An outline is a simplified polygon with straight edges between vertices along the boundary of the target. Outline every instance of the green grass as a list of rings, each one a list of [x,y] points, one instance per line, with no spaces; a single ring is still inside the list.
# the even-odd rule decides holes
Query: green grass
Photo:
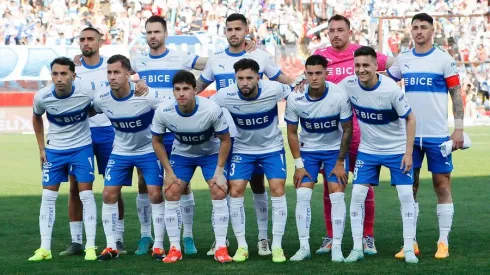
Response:
[[[259,273],[268,274],[317,274],[321,273],[350,274],[370,273],[375,274],[423,273],[440,274],[486,274],[490,272],[489,254],[487,244],[490,229],[488,205],[490,162],[490,127],[475,127],[467,129],[473,141],[473,146],[470,150],[457,152],[453,155],[455,168],[452,182],[455,205],[455,216],[450,239],[451,257],[444,261],[438,261],[433,258],[436,248],[438,229],[436,213],[436,201],[428,171],[423,170],[419,193],[420,211],[418,237],[421,253],[419,265],[408,265],[392,257],[402,246],[401,223],[398,198],[395,189],[390,187],[387,170],[383,170],[381,184],[376,190],[376,240],[378,255],[366,258],[363,262],[351,264],[335,264],[331,262],[330,255],[322,256],[313,255],[313,260],[297,263],[273,264],[270,259],[257,256],[256,243],[257,229],[250,191],[246,194],[247,216],[247,240],[250,246],[251,257],[248,262],[241,264],[232,263],[224,265],[218,264],[204,254],[212,243],[213,235],[210,221],[211,204],[207,186],[198,172],[192,181],[196,202],[194,234],[198,251],[196,256],[185,256],[184,261],[170,266],[155,262],[148,257],[137,257],[133,255],[139,236],[139,226],[135,208],[136,186],[123,189],[126,206],[125,244],[130,253],[113,262],[84,262],[82,257],[62,257],[58,256],[70,240],[67,212],[67,202],[68,184],[63,184],[58,198],[55,228],[53,234],[53,260],[39,263],[28,263],[27,259],[40,245],[38,222],[41,188],[41,174],[39,166],[37,146],[33,135],[0,135],[0,148],[0,207],[1,211],[0,236],[0,274],[91,274],[113,272],[128,274],[146,274],[166,272],[184,274],[212,274],[216,273],[245,274]],[[289,212],[286,232],[283,243],[286,256],[291,257],[299,247],[294,215],[296,197],[292,182],[287,182],[287,193]],[[318,186],[314,191],[312,206],[313,214],[310,243],[313,251],[319,247],[324,231],[322,198],[323,186]],[[100,221],[102,179],[99,175],[94,185],[99,213],[97,240],[99,248],[105,248],[105,239]],[[344,257],[352,247],[350,223],[347,222],[343,243]],[[237,247],[230,225],[228,234],[231,240],[230,255]],[[293,161],[288,153],[288,172],[291,177],[293,173]],[[351,186],[348,186],[346,198],[349,206]],[[164,242],[168,250],[168,240]]]

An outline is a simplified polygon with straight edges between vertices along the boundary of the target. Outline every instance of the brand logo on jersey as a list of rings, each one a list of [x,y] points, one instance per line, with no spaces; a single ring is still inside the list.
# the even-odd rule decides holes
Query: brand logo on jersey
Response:
[[[170,112],[174,110],[175,109],[171,107],[169,108],[163,109],[162,112]]]
[[[355,167],[357,168],[361,168],[364,164],[365,163],[361,160],[356,160]]]
[[[110,118],[111,122],[114,127],[116,131],[127,132],[132,133],[141,131],[148,128],[152,121],[154,113],[154,109],[136,117],[122,118],[113,118],[115,117]]]
[[[115,161],[111,159],[108,161],[108,165],[115,165]]]
[[[225,66],[220,64],[218,66],[224,70],[225,70]]]
[[[390,123],[399,119],[397,112],[393,109],[374,109],[363,107],[358,106],[353,103],[354,109],[358,119],[363,122],[369,124],[381,125]]]
[[[107,112],[113,115],[114,115],[113,111],[112,111],[108,109]]]
[[[233,105],[232,108],[238,110],[239,111],[241,106],[235,105]]]
[[[399,101],[402,101],[404,99],[405,95],[402,95],[399,99]]]
[[[354,84],[356,81],[353,79],[351,79],[347,81],[347,84]]]
[[[339,130],[339,121],[340,115],[334,115],[336,116],[331,116],[319,118],[311,118],[313,119],[305,118],[300,118],[300,122],[302,127],[306,132],[315,133],[324,133],[322,134],[333,132]]]
[[[48,169],[52,167],[52,163],[48,162],[44,162],[43,165],[43,169]]]
[[[304,115],[308,116],[310,115],[309,112],[302,111],[302,114],[306,114]]]
[[[53,115],[48,113],[47,116],[48,120],[53,123],[60,126],[64,126],[71,125],[76,123],[81,122],[86,120],[88,116],[87,110],[89,106],[88,104],[86,107],[80,110],[73,112]]]
[[[231,113],[236,126],[239,128],[246,130],[253,130],[265,128],[272,124],[278,112],[277,105],[274,105],[274,107],[266,112],[249,114],[237,114]]]
[[[170,124],[170,128],[174,128],[172,129],[177,130],[177,126],[176,126],[172,124]]]
[[[404,65],[408,70],[410,68],[410,64],[404,64]]]
[[[231,93],[227,93],[227,97],[228,96],[232,97],[237,95],[237,93],[235,92]]]
[[[218,116],[218,119],[222,119],[221,118],[224,114],[222,110]],[[201,125],[203,125],[202,123]]]
[[[352,75],[354,74],[354,70],[353,67],[338,67],[334,68],[330,67],[327,69],[328,74],[335,75]]]
[[[194,145],[198,145],[206,142],[210,140],[214,133],[214,130],[211,126],[210,128],[202,132],[194,133],[181,133],[175,132],[175,137],[179,142],[183,144]]]
[[[358,98],[357,96],[351,96],[352,99],[357,102]]]
[[[305,97],[306,96],[301,96],[297,98],[296,97],[295,101],[303,100]]]
[[[175,161],[174,160],[170,160],[169,163],[170,165],[174,165],[175,163]]]
[[[49,93],[45,95],[41,98],[44,99],[54,96],[53,95],[52,93],[51,93]]]
[[[100,98],[106,97],[110,95],[110,92],[107,92],[101,95],[100,94]]]
[[[452,62],[450,66],[453,67],[455,67],[457,63],[456,62]]]
[[[144,66],[148,65],[147,64],[147,62],[145,61],[141,61],[141,64]]]
[[[58,108],[56,107],[50,107],[51,110],[57,112],[58,112]]]
[[[239,163],[242,161],[242,157],[238,155],[233,155],[232,158],[232,162]]]

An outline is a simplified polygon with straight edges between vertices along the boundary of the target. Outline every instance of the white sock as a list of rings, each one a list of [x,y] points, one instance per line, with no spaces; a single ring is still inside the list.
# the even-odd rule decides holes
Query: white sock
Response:
[[[249,248],[245,238],[245,220],[244,197],[235,198],[231,197],[230,200],[230,216],[232,227],[238,243],[238,247]]]
[[[342,240],[345,226],[346,207],[345,200],[345,194],[342,192],[337,192],[329,195],[332,207],[331,210],[332,223],[333,235],[333,242],[332,246],[341,247]]]
[[[116,221],[116,241],[118,241],[122,243],[124,242],[124,237],[123,239],[124,233],[124,219],[120,219]]]
[[[75,222],[70,222],[70,230],[72,243],[76,243],[81,244],[83,243],[83,221],[73,221]]]
[[[116,222],[118,219],[118,202],[114,203],[116,204],[109,204],[103,203],[102,212],[102,220],[103,224],[104,232],[106,236],[107,246],[108,248],[117,249],[115,236]]]
[[[194,207],[195,203],[193,194],[192,192],[188,195],[182,195],[180,200],[180,204],[183,222],[183,236],[184,238],[189,237],[193,238],[193,225],[194,211]]]
[[[52,232],[55,220],[55,205],[58,194],[58,192],[45,189],[43,189],[42,196],[42,200],[40,210],[39,223],[41,239],[41,247],[47,250],[51,250],[51,244]]]
[[[268,239],[268,195],[266,190],[263,194],[253,194],[253,199],[254,207],[256,214],[258,229],[258,237],[259,241],[261,240]]]
[[[279,197],[271,197],[272,205],[272,230],[273,238],[272,242],[271,249],[282,248],[282,238],[284,234],[286,225],[287,217],[287,206],[286,195]]]
[[[177,250],[181,251],[180,242],[180,235],[182,222],[182,218],[180,206],[180,201],[165,201],[165,224],[171,247],[174,246]]]
[[[164,249],[163,245],[165,230],[165,204],[163,201],[162,203],[156,204],[151,204],[152,210],[152,217],[153,221],[154,233],[155,236],[153,248],[157,248]]]
[[[213,209],[212,214],[212,221],[215,237],[216,243],[215,248],[226,247],[226,240],[228,228],[229,212],[226,198],[221,200],[212,200]]]
[[[138,194],[136,200],[138,216],[141,226],[141,237],[152,237],[151,232],[151,204],[149,200],[148,194],[147,193],[145,194]]]
[[[417,228],[419,213],[419,203],[417,202],[416,201],[414,205],[415,207],[415,235],[416,233]],[[414,239],[415,243],[416,241],[416,236]]]
[[[399,199],[401,204],[402,213],[403,231],[404,247],[404,251],[413,250],[413,244],[415,236],[415,204],[412,187],[411,185],[400,185],[396,186],[398,194]]]
[[[454,207],[453,203],[449,203],[451,204],[438,204],[437,207],[437,212],[439,224],[439,232],[440,230],[439,242],[444,242],[447,246],[448,244],[448,237],[449,233],[451,230],[454,212]]]
[[[85,248],[90,248],[95,247],[96,230],[97,220],[97,215],[96,204],[93,190],[87,190],[79,193],[80,199],[83,205],[83,217],[85,229],[86,237],[86,243]]]
[[[366,186],[355,184],[353,187],[351,202],[350,207],[350,213],[351,227],[352,235],[354,243],[354,250],[362,250],[363,227],[365,212],[365,202],[367,194],[369,188]]]
[[[295,213],[296,217],[296,221],[299,239],[300,241],[300,247],[308,250],[310,249],[309,244],[310,231],[311,219],[311,203],[312,189],[302,187],[296,190],[297,196],[297,201]]]

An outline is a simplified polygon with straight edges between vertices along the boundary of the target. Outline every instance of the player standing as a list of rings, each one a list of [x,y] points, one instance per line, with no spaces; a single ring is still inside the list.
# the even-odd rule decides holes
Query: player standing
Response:
[[[92,141],[89,127],[88,114],[92,99],[87,89],[80,82],[75,73],[75,64],[67,58],[61,57],[53,60],[50,65],[53,84],[42,89],[35,94],[33,110],[33,125],[40,153],[40,157],[43,174],[43,189],[39,220],[41,239],[41,246],[28,261],[36,261],[48,260],[52,258],[51,249],[51,240],[55,217],[55,205],[58,194],[60,183],[67,180],[70,167],[78,183],[79,197],[82,203],[84,221],[87,241],[85,247],[85,260],[96,260],[96,254],[95,240],[97,216],[96,205],[92,185],[94,178],[93,156]],[[45,112],[50,123],[46,143],[44,135],[44,128],[42,116]]]
[[[175,100],[163,103],[158,108],[152,123],[153,147],[165,171],[165,185],[164,189],[166,200],[165,209],[167,234],[170,240],[170,251],[163,261],[165,263],[174,263],[182,259],[180,244],[180,234],[182,215],[179,201],[184,187],[188,185],[197,167],[201,168],[203,175],[209,186],[211,194],[213,209],[211,218],[215,235],[217,249],[214,256],[216,260],[222,263],[232,261],[226,246],[226,239],[228,227],[229,212],[226,197],[228,189],[225,166],[231,147],[231,142],[226,121],[220,107],[210,99],[196,97],[196,79],[192,73],[184,70],[178,72],[172,80]],[[167,129],[171,130],[176,138],[170,159],[162,142],[162,138]]]
[[[287,208],[285,192],[286,167],[282,134],[278,126],[277,111],[277,102],[286,97],[291,91],[290,86],[271,81],[260,81],[260,65],[252,59],[243,58],[233,65],[236,75],[236,85],[231,85],[221,90],[214,98],[217,103],[229,111],[235,123],[237,130],[233,147],[232,160],[229,170],[230,196],[230,217],[233,229],[238,242],[238,249],[233,258],[237,262],[242,262],[249,258],[248,247],[245,237],[245,220],[244,195],[247,183],[251,180],[255,167],[261,164],[269,183],[271,194],[273,223],[272,258],[274,262],[286,262],[282,247],[282,238],[284,234],[287,217]]]
[[[294,81],[282,73],[280,69],[273,61],[271,56],[266,52],[259,49],[250,52],[246,52],[246,38],[249,29],[247,20],[243,14],[234,13],[227,17],[225,31],[229,47],[222,51],[216,53],[208,59],[206,66],[197,83],[197,92],[199,93],[206,89],[211,83],[216,82],[216,88],[218,92],[222,89],[231,85],[235,85],[235,73],[233,66],[236,62],[243,58],[249,58],[254,59],[260,66],[259,76],[265,75],[271,80],[275,80],[288,85]],[[264,170],[258,165],[254,171],[250,185],[253,193],[253,201],[256,214],[258,229],[258,253],[263,256],[271,254],[268,241],[268,195],[264,185]],[[236,128],[227,110],[224,111],[230,128],[230,134],[233,139],[236,134]],[[212,247],[209,251],[207,255],[214,255],[214,243]]]
[[[341,85],[348,95],[360,122],[361,140],[353,176],[353,188],[350,209],[351,228],[354,241],[354,247],[350,254],[344,261],[350,263],[364,258],[362,243],[364,212],[364,205],[369,185],[377,186],[379,182],[379,174],[381,166],[389,167],[391,175],[391,184],[396,187],[401,204],[402,214],[405,262],[417,264],[418,260],[413,251],[413,241],[415,236],[414,201],[412,190],[413,181],[412,154],[415,131],[415,116],[411,111],[410,106],[399,86],[390,78],[377,74],[377,56],[375,50],[369,47],[361,47],[354,52],[355,60],[355,76],[348,77],[342,81]]]
[[[443,259],[449,257],[448,236],[451,229],[454,211],[454,207],[451,194],[451,182],[450,178],[453,167],[451,155],[443,157],[438,146],[449,139],[453,140],[453,149],[459,149],[463,147],[464,111],[461,95],[461,90],[457,65],[455,61],[446,51],[434,46],[432,40],[434,33],[433,18],[424,12],[413,16],[412,21],[411,35],[415,42],[415,48],[403,52],[398,55],[394,64],[387,72],[389,76],[398,81],[404,79],[405,92],[417,118],[417,127],[413,159],[414,163],[414,178],[413,193],[415,198],[418,190],[420,170],[425,155],[427,155],[428,169],[432,174],[433,186],[438,198],[437,213],[439,224],[439,237],[435,259]],[[448,92],[452,99],[455,128],[451,136],[448,136]],[[403,250],[394,257],[404,258]],[[416,222],[418,215],[418,201],[416,207]],[[415,241],[414,248],[418,253],[418,246]]]
[[[344,230],[346,210],[344,195],[345,186],[348,182],[347,166],[349,145],[352,137],[352,108],[347,94],[335,84],[326,81],[327,73],[327,60],[323,56],[313,55],[306,60],[305,67],[305,73],[309,84],[307,92],[303,94],[295,93],[290,95],[287,100],[285,119],[288,125],[287,132],[289,144],[295,163],[296,168],[294,178],[297,196],[296,213],[296,221],[300,243],[300,250],[289,260],[294,261],[300,261],[311,258],[309,242],[309,235],[311,220],[311,198],[314,185],[317,181],[317,176],[322,166],[328,177],[328,188],[331,192],[330,199],[332,203],[333,231],[332,262],[343,262],[341,243]],[[299,122],[302,127],[299,140],[297,131]]]
[[[107,247],[97,259],[104,261],[117,258],[119,254],[114,234],[118,212],[118,200],[122,186],[130,186],[134,167],[139,168],[145,180],[151,205],[155,237],[153,248],[153,257],[160,260],[164,257],[165,252],[163,248],[164,222],[165,211],[161,188],[163,184],[160,165],[151,145],[151,138],[150,127],[156,106],[161,100],[156,91],[150,90],[148,96],[138,97],[134,96],[135,83],[129,83],[131,68],[129,59],[121,55],[115,55],[107,60],[107,75],[110,86],[97,92],[94,98],[93,108],[98,113],[104,113],[110,120],[116,131],[114,145],[105,174],[105,179],[103,197],[102,217],[107,243]]]
[[[346,17],[337,14],[330,18],[328,22],[328,36],[332,46],[316,50],[314,54],[323,56],[328,59],[328,64],[327,73],[328,71],[327,81],[335,83],[339,83],[345,78],[354,74],[354,51],[362,46],[360,45],[351,43],[349,38],[353,35],[350,26],[350,21]],[[374,241],[374,226],[375,212],[374,191],[372,187],[369,188],[365,204],[365,217],[363,241],[364,245],[364,253],[371,255],[377,253]],[[324,218],[327,231],[327,235],[324,239],[322,246],[315,253],[322,254],[330,252],[333,237],[331,211],[332,206],[329,195],[328,185],[324,173]],[[349,153],[349,170],[353,172],[358,150],[360,139],[360,131],[356,116],[354,113],[353,124],[353,135]],[[383,71],[390,67],[394,59],[383,54],[377,52],[378,68],[379,71]]]

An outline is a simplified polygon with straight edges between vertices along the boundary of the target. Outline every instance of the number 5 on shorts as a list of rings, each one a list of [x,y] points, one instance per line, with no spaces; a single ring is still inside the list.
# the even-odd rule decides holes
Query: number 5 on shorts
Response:
[[[49,170],[43,169],[43,176],[44,182],[49,182]]]

